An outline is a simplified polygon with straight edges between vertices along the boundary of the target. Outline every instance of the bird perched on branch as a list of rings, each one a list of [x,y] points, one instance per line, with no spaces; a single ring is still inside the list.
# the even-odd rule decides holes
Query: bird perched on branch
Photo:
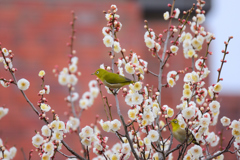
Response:
[[[183,142],[185,141],[187,136],[186,131],[186,130],[181,128],[179,124],[179,121],[176,119],[171,120],[170,122],[172,126],[172,131],[173,137],[181,143],[185,143]],[[194,136],[191,132],[192,131],[188,130],[188,140],[189,144],[191,142],[195,144],[199,145],[199,144],[196,140]]]
[[[103,83],[106,86],[112,89],[117,89],[117,90],[126,85],[128,85],[132,83],[136,83],[130,79],[125,77],[118,74],[109,72],[103,69],[97,69],[99,70],[95,70],[97,71],[91,75],[96,75]]]

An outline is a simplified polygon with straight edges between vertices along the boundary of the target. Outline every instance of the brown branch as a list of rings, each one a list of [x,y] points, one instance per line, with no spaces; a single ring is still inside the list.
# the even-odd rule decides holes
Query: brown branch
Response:
[[[124,128],[125,134],[126,137],[130,146],[132,152],[134,156],[137,160],[139,160],[139,158],[133,146],[133,141],[130,139],[129,134],[127,128],[127,126],[122,115],[120,110],[118,98],[116,93],[114,96],[115,96],[117,111],[120,118],[122,122]]]
[[[71,158],[78,158],[74,156],[69,156],[58,150],[58,152],[64,156],[64,157]]]
[[[233,36],[229,37],[228,42],[225,42],[225,47],[223,59],[220,61],[222,62],[220,68],[221,69],[217,72],[219,72],[217,82],[221,81],[220,80],[220,75],[223,67],[224,61],[225,63],[225,58],[228,53],[227,50],[228,45],[230,41],[233,37],[231,37]]]

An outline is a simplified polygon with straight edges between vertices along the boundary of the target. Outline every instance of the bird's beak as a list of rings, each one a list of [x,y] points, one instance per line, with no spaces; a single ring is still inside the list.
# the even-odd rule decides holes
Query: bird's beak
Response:
[[[90,74],[93,75],[95,75],[95,73]]]

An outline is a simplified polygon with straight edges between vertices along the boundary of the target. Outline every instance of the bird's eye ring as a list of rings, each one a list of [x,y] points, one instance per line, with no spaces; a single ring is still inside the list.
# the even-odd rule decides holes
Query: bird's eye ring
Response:
[[[174,123],[177,123],[177,121],[174,121]]]
[[[97,71],[96,74],[99,74],[99,71]]]

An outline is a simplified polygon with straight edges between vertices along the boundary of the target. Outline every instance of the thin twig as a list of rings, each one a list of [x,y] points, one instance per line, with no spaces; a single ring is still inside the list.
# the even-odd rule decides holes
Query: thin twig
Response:
[[[79,155],[69,147],[66,143],[66,141],[65,143],[62,139],[61,143],[65,146],[67,150],[77,157],[78,159],[83,160],[87,160]]]
[[[21,150],[21,151],[23,155],[24,159],[25,160],[27,160],[26,154],[25,153],[22,147]]]
[[[114,74],[114,55],[115,57],[114,52],[114,44],[112,45],[111,56],[113,56],[112,61],[112,71]],[[115,32],[114,31],[115,27],[114,26],[114,22],[112,22],[112,31],[113,41],[115,37]],[[114,21],[114,13],[113,16],[112,21]]]
[[[158,75],[149,70],[147,70],[147,73],[149,73],[157,77],[158,77]]]
[[[170,151],[168,150],[170,150],[173,143],[173,136],[172,131],[167,120],[167,118],[165,118],[166,122],[167,125],[170,133],[170,143],[168,148],[166,152],[166,153]]]
[[[226,44],[225,42],[225,47],[223,59],[221,60],[222,64],[221,62],[220,70],[217,72],[219,72],[217,82],[221,81],[220,80],[220,77],[223,66],[224,62],[225,62],[225,58],[227,54],[227,50],[230,39],[231,41],[232,37],[229,37],[228,41]]]
[[[58,152],[64,156],[64,157],[71,158],[78,158],[75,156],[69,156],[58,150]]]

